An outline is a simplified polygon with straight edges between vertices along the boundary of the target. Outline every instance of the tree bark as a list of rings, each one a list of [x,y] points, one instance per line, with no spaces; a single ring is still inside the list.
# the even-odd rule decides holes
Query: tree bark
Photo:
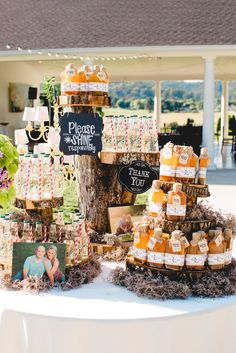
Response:
[[[99,233],[103,233],[109,231],[108,211],[108,207],[118,205],[133,205],[135,200],[136,195],[129,193],[119,182],[117,177],[119,166],[115,165],[109,165],[101,164],[98,157],[90,156],[76,156],[75,161],[77,188],[81,211],[89,221],[91,227]]]

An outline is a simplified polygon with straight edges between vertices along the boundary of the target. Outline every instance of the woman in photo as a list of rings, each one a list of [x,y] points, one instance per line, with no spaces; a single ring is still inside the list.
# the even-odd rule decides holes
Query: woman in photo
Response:
[[[44,260],[44,265],[48,276],[52,285],[54,285],[56,281],[60,282],[64,282],[65,281],[65,277],[63,273],[61,271],[59,267],[59,261],[57,258],[57,247],[54,245],[50,245],[46,252],[46,257]],[[49,260],[51,267],[51,269],[48,265],[48,260]]]

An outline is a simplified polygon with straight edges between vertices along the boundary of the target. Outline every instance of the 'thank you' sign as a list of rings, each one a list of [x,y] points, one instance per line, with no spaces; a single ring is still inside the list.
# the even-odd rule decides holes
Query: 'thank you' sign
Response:
[[[95,155],[102,150],[102,142],[101,138],[102,134],[102,118],[98,114],[88,113],[82,113],[84,112],[78,114],[74,113],[66,113],[61,117],[60,122],[61,129],[60,134],[60,142],[59,149],[66,155]]]
[[[130,192],[134,194],[140,194],[145,192],[151,187],[152,183],[152,181],[158,179],[157,172],[149,166],[149,164],[141,160],[138,160],[133,162],[128,165],[122,166],[119,171],[118,175],[118,179],[121,184]]]

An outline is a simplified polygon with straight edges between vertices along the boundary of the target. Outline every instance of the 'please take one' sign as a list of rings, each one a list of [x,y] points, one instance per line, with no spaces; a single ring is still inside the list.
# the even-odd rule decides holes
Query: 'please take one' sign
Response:
[[[158,179],[158,176],[156,171],[149,166],[149,164],[141,160],[140,160],[132,162],[128,165],[122,166],[119,171],[118,174],[118,179],[121,184],[130,192],[134,194],[138,194],[146,192],[151,186],[152,185],[152,181]]]
[[[66,155],[95,155],[102,150],[102,118],[98,114],[88,113],[82,113],[84,112],[78,114],[74,113],[66,113],[61,117],[60,122],[61,131],[60,132],[60,142],[59,149]]]

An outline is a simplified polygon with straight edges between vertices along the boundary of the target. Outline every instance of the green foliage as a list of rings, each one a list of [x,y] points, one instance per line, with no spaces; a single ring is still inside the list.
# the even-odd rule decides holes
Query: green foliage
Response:
[[[15,190],[12,184],[13,178],[18,168],[18,153],[16,149],[12,144],[10,139],[6,136],[4,135],[0,135],[0,151],[2,155],[2,157],[0,157],[0,168],[7,171],[8,173],[7,179],[0,183],[8,184],[8,187],[6,188],[1,187],[0,192],[0,207],[5,208],[6,208],[11,204],[15,197]]]
[[[43,83],[41,96],[45,97],[51,105],[54,105],[56,102],[56,97],[58,94],[57,89],[58,91],[58,85],[55,85],[55,77],[53,76],[49,76],[51,77],[45,77],[44,79],[44,83]]]

